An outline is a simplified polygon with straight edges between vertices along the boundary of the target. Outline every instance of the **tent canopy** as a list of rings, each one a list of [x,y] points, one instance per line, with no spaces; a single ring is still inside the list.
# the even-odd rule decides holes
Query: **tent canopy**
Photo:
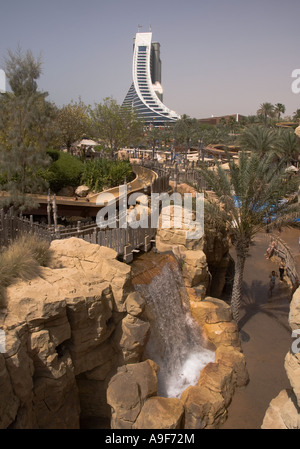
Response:
[[[98,143],[92,140],[84,139],[83,139],[79,142],[78,142],[76,146],[79,147],[82,145],[89,146],[94,146],[98,145]]]

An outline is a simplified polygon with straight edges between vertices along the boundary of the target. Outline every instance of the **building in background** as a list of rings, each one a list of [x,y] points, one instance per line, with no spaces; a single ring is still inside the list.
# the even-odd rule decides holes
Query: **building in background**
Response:
[[[132,71],[133,81],[129,90],[123,102],[122,106],[133,108],[136,110],[138,117],[142,119],[146,125],[160,126],[177,121],[180,117],[176,112],[171,110],[163,104],[163,89],[161,83],[160,43],[152,43],[152,32],[138,32],[135,37],[134,42]]]

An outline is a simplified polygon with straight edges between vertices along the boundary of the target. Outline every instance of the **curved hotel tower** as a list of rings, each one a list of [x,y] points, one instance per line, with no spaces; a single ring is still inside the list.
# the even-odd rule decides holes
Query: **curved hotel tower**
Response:
[[[138,32],[134,40],[133,63],[132,69],[133,81],[129,90],[121,106],[132,107],[136,110],[138,117],[142,119],[147,125],[151,124],[155,126],[164,125],[168,123],[176,122],[180,117],[177,113],[166,107],[163,103],[163,90],[161,84],[161,72],[160,43],[152,43],[152,32],[146,32],[142,33]]]

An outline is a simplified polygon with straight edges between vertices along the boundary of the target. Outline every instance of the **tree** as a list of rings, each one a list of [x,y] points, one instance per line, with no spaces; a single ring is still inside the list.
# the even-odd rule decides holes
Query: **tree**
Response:
[[[281,113],[283,113],[284,114],[286,109],[284,105],[280,103],[276,103],[278,104],[275,104],[274,109],[274,113],[278,115],[277,116],[278,122],[280,119]]]
[[[257,112],[257,115],[261,115],[262,116],[265,123],[266,124],[268,120],[268,118],[273,118],[274,116],[274,107],[271,103],[267,102],[260,104],[260,107]]]
[[[94,132],[100,139],[104,141],[109,148],[112,156],[116,150],[141,137],[142,135],[143,124],[137,117],[133,110],[119,106],[114,99],[108,97],[104,99],[103,103],[96,104],[94,108],[91,112],[92,120],[92,124]]]
[[[297,177],[285,174],[285,159],[281,160],[279,164],[273,164],[273,156],[270,152],[262,156],[254,152],[250,155],[244,151],[239,152],[238,164],[228,156],[229,172],[225,171],[220,164],[216,163],[216,171],[210,171],[205,167],[200,167],[200,172],[208,184],[213,190],[218,201],[208,196],[205,207],[205,220],[212,220],[218,223],[223,222],[227,228],[236,253],[236,265],[231,300],[231,306],[234,319],[238,324],[244,269],[250,246],[256,234],[265,228],[265,219],[272,215],[277,217],[273,223],[282,225],[290,222],[298,213],[300,205],[281,202],[279,200],[289,193],[297,190]]]
[[[275,141],[276,141],[275,136],[275,132],[271,129],[258,125],[252,125],[244,130],[239,139],[240,144],[244,149],[249,151],[253,151],[261,155],[274,149]]]
[[[298,121],[300,121],[300,109],[298,109],[294,112],[293,116],[293,120]]]
[[[276,144],[277,153],[280,158],[284,157],[286,159],[290,162],[298,162],[298,158],[300,153],[299,142],[297,137],[293,130],[289,129],[280,130]]]
[[[0,103],[1,112],[0,119],[0,153],[2,188],[8,195],[2,199],[2,204],[11,204],[20,210],[37,205],[26,193],[37,193],[45,188],[44,180],[38,176],[38,170],[49,162],[46,153],[48,140],[51,133],[51,105],[45,101],[47,94],[37,91],[37,81],[41,72],[41,58],[35,59],[30,50],[24,55],[19,47],[15,54],[9,51],[6,60],[6,73],[12,91],[2,95]]]
[[[198,120],[192,118],[185,114],[183,114],[181,118],[175,123],[173,128],[174,136],[175,140],[180,144],[184,146],[185,152],[185,159],[187,162],[187,154],[193,140],[197,142],[199,138],[199,134],[200,126]]]
[[[76,141],[83,138],[88,136],[91,132],[91,120],[90,120],[88,107],[80,100],[77,102],[72,102],[64,106],[57,110],[56,120],[58,131],[57,142],[59,146],[65,146],[69,152],[70,151],[72,144]]]

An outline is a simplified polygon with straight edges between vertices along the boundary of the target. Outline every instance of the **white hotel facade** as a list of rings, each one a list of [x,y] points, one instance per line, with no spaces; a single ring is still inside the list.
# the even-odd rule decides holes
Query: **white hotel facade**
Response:
[[[161,84],[161,72],[160,43],[152,43],[152,32],[138,32],[134,40],[133,60],[132,73],[133,81],[129,90],[123,102],[123,106],[128,107],[132,107],[136,110],[137,116],[144,121],[146,125],[160,126],[177,121],[180,117],[176,112],[169,109],[163,103],[163,90]]]

